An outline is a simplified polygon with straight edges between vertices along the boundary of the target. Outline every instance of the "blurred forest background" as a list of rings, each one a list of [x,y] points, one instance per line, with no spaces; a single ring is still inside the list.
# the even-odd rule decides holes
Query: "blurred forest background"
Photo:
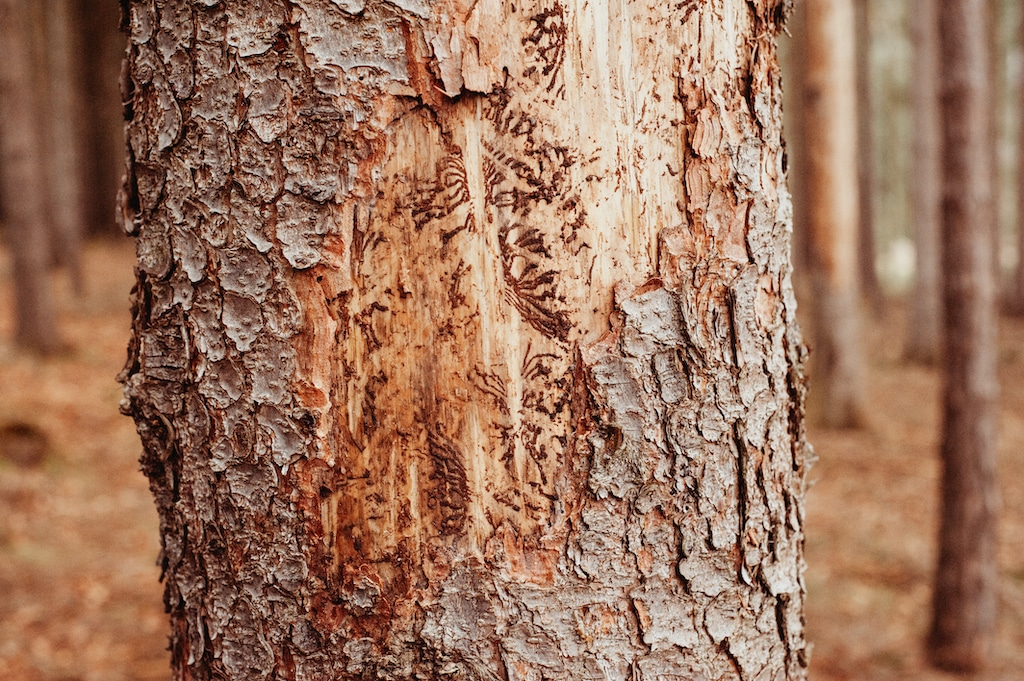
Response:
[[[130,419],[119,415],[120,388],[115,381],[127,344],[134,247],[120,232],[115,215],[124,151],[118,78],[123,47],[117,0],[38,0],[19,38],[12,23],[0,26],[5,62],[0,68],[0,136],[7,193],[0,207],[0,649],[0,677],[14,681],[108,681],[168,679],[166,632],[156,558],[159,546],[156,513],[136,460],[140,447]],[[825,296],[812,274],[815,248],[807,227],[808,154],[800,147],[807,134],[805,87],[810,80],[804,18],[795,17],[783,42],[787,124],[796,215],[794,255],[801,314],[812,350],[810,439],[818,454],[807,504],[808,635],[814,646],[810,665],[813,679],[951,679],[928,665],[923,643],[928,632],[939,514],[940,356],[919,334],[922,295],[937,295],[938,280],[921,286],[923,228],[919,195],[922,169],[914,154],[921,127],[920,16],[923,0],[858,0],[834,40],[855,40],[859,130],[844,163],[861,187],[854,238],[836,237],[837,258],[857,263],[854,303],[831,325],[858,342],[861,368],[843,384],[855,395],[853,411],[830,411],[825,356],[817,297]],[[992,104],[996,247],[1001,308],[998,351],[1000,492],[998,621],[994,653],[978,679],[1024,679],[1024,444],[1024,228],[1023,156],[1024,16],[1019,1],[997,0],[990,40],[994,89]],[[17,167],[35,159],[36,187],[10,181]],[[0,24],[10,13],[18,0],[0,0]],[[28,212],[36,221],[22,224],[15,217]],[[30,123],[35,139],[15,130]],[[27,313],[17,301],[37,301]],[[21,39],[27,59],[16,59]]]

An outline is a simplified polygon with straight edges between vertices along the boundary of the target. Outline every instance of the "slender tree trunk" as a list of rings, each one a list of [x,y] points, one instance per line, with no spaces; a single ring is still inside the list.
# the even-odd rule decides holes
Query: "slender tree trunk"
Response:
[[[874,211],[875,185],[875,140],[872,111],[871,38],[869,0],[854,0],[855,20],[855,64],[857,115],[857,136],[858,204],[858,238],[857,251],[860,288],[866,302],[873,313],[878,314],[883,310],[884,298],[876,267],[876,245]]]
[[[1024,316],[1024,136],[1018,141],[1017,156],[1018,173],[1017,186],[1017,211],[1016,238],[1017,262],[1013,274],[1013,280],[1008,307],[1009,312],[1016,316]],[[1021,130],[1019,134],[1024,135],[1024,116],[1020,116],[1021,124]],[[1021,88],[1021,104],[1024,105],[1024,84]]]
[[[996,483],[996,299],[991,226],[993,218],[991,145],[989,6],[984,0],[949,0],[940,14],[940,43],[944,61],[942,89],[943,151],[943,249],[945,334],[942,511],[939,558],[935,584],[932,625],[929,642],[933,662],[940,667],[958,670],[979,670],[988,660],[994,635],[996,600],[996,526],[998,505]]]
[[[175,679],[204,679],[805,679],[801,519],[804,468],[801,355],[789,270],[790,201],[782,179],[781,111],[775,40],[784,9],[774,2],[582,3],[371,4],[322,2],[194,3],[130,2],[130,179],[125,210],[140,253],[134,343],[124,380],[160,513]]]
[[[912,361],[929,364],[937,361],[941,343],[942,313],[942,284],[940,258],[940,211],[942,178],[940,150],[941,140],[939,90],[939,24],[937,0],[919,0],[912,14],[913,28],[913,87],[911,92],[913,104],[913,178],[911,183],[916,260],[914,287],[909,308],[909,325],[905,355]]]
[[[1020,74],[1017,82],[1018,104],[1017,117],[1018,129],[1017,152],[1017,193],[1016,238],[1017,260],[1014,272],[1013,284],[1010,293],[1009,310],[1015,315],[1024,316],[1024,74]],[[1020,44],[1024,46],[1024,12],[1021,12],[1018,33]]]
[[[122,161],[125,155],[124,130],[118,82],[125,50],[124,36],[119,31],[119,3],[115,0],[75,0],[74,5],[78,40],[89,47],[82,52],[79,73],[82,85],[83,152],[81,184],[84,194],[83,213],[86,233],[95,236],[120,236],[114,209],[116,196],[121,183]]]
[[[799,292],[798,298],[803,299],[811,262],[809,238],[807,232],[807,194],[803,185],[806,181],[805,158],[807,144],[803,135],[806,124],[804,117],[804,81],[803,66],[806,60],[806,53],[804,36],[806,19],[803,1],[794,4],[794,8],[787,22],[785,35],[780,36],[780,65],[784,78],[784,127],[786,134],[787,183],[792,196],[794,223],[791,251],[796,286]]]
[[[1002,193],[1002,166],[999,149],[1003,141],[1000,125],[1002,103],[1006,97],[1005,74],[1005,58],[1003,53],[1001,32],[997,23],[1003,20],[1003,0],[990,0],[988,7],[989,14],[987,35],[989,55],[988,60],[990,72],[990,100],[988,105],[990,142],[989,143],[992,217],[990,224],[992,235],[989,241],[992,252],[992,263],[997,302],[997,312],[1003,286],[1002,272],[1000,262],[1001,219]]]
[[[42,122],[47,194],[47,214],[52,236],[53,254],[58,264],[66,267],[74,289],[81,293],[84,288],[81,266],[83,223],[79,141],[81,137],[76,125],[81,106],[79,99],[79,87],[73,61],[79,53],[72,28],[70,0],[46,0],[33,3],[38,13],[44,39],[41,43],[43,78],[38,82],[45,83],[39,98],[44,102],[39,115]]]
[[[59,346],[55,325],[55,315],[48,277],[50,253],[45,205],[46,183],[41,159],[42,147],[32,63],[31,26],[28,3],[17,0],[0,0],[0,45],[4,45],[4,55],[0,62],[0,162],[3,168],[0,179],[3,183],[5,214],[13,258],[15,301],[15,340],[22,347],[43,353],[55,351]]]
[[[806,194],[808,238],[810,242],[815,326],[814,385],[820,396],[822,419],[828,425],[843,427],[858,426],[864,419],[864,360],[861,347],[858,283],[858,232],[857,121],[853,0],[807,0],[806,15],[804,78],[805,163],[804,184]]]

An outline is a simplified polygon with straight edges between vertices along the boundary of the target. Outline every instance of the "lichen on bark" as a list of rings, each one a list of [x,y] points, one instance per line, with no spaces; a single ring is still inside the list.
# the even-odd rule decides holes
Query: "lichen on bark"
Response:
[[[144,445],[143,465],[159,506],[176,678],[205,679],[505,679],[804,678],[802,623],[803,357],[788,271],[789,203],[782,176],[780,96],[774,41],[780,9],[772,2],[637,3],[355,2],[296,0],[252,3],[132,0],[126,19],[131,39],[125,97],[130,153],[124,212],[140,247],[134,337],[125,373],[126,411],[135,417]]]

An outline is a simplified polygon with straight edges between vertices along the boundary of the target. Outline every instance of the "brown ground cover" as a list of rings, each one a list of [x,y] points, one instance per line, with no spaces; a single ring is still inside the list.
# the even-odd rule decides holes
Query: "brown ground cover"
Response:
[[[130,420],[118,414],[120,390],[114,379],[125,357],[132,253],[128,243],[90,245],[86,253],[88,291],[78,301],[59,286],[60,332],[69,347],[63,355],[43,360],[16,352],[11,345],[10,261],[6,253],[0,251],[0,679],[7,681],[143,681],[168,679],[165,624],[155,559],[158,549],[156,514],[136,462],[139,444]],[[811,436],[820,460],[812,470],[807,515],[808,635],[813,642],[812,679],[937,681],[955,678],[926,668],[919,645],[926,627],[936,519],[938,387],[937,372],[900,363],[903,318],[897,306],[870,327],[872,410],[867,428],[853,433],[812,429]],[[987,681],[1024,679],[1024,383],[1024,323],[1004,319],[1002,334],[1001,468],[1004,510],[1000,531],[1002,588],[999,641],[993,669],[975,678]]]

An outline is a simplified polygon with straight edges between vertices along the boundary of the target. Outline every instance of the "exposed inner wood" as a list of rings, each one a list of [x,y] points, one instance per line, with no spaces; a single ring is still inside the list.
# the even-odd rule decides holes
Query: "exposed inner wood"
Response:
[[[179,678],[278,678],[416,678],[457,672],[471,679],[804,678],[802,624],[803,354],[789,279],[790,203],[782,179],[780,94],[774,40],[783,9],[772,2],[641,3],[361,3],[268,1],[247,8],[132,2],[130,228],[138,232],[140,277],[135,350],[125,375],[131,408],[148,448],[144,461],[161,509]]]

